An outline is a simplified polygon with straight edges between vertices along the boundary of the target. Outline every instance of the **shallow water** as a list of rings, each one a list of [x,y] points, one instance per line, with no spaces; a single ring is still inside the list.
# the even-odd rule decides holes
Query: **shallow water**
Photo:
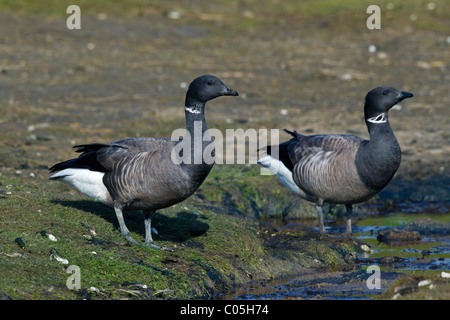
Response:
[[[450,271],[450,236],[448,232],[442,232],[438,234],[422,235],[421,241],[409,242],[400,242],[388,244],[377,241],[377,232],[394,227],[400,228],[417,219],[428,218],[439,221],[450,221],[450,212],[447,207],[448,203],[438,207],[425,204],[419,204],[415,207],[405,204],[399,212],[392,214],[370,216],[359,221],[353,227],[353,235],[369,245],[371,253],[363,253],[358,256],[356,267],[350,272],[325,272],[313,270],[305,274],[285,279],[279,279],[266,283],[259,283],[237,289],[234,293],[222,298],[239,300],[270,299],[371,299],[387,290],[399,276],[421,270],[428,272]],[[368,266],[375,266],[380,268],[380,288],[369,288],[368,282],[372,272],[367,272]],[[344,231],[344,226],[327,227],[329,233],[340,233]]]

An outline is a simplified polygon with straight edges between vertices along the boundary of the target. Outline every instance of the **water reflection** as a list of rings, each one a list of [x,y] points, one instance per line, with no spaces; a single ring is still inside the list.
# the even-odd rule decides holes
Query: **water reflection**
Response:
[[[450,237],[448,225],[450,221],[450,215],[448,210],[444,210],[442,206],[433,206],[420,204],[420,209],[433,208],[432,213],[426,212],[412,214],[409,212],[418,212],[404,205],[402,210],[395,214],[370,216],[359,221],[353,229],[355,236],[370,246],[370,253],[366,252],[359,255],[355,269],[350,272],[327,272],[308,269],[305,273],[295,277],[280,279],[264,283],[256,283],[252,285],[236,289],[235,293],[221,298],[230,299],[369,299],[384,292],[399,276],[415,270],[425,270],[446,271],[450,270]],[[382,231],[395,227],[400,229],[405,227],[412,222],[425,218],[431,218],[435,221],[442,222],[443,226],[437,233],[430,230],[428,234],[422,230],[420,240],[407,242],[403,241],[380,242],[377,237]],[[376,265],[381,267],[381,289],[368,289],[366,281],[370,275],[365,271],[369,265]],[[327,231],[331,233],[341,233],[345,231],[345,226],[328,226]]]

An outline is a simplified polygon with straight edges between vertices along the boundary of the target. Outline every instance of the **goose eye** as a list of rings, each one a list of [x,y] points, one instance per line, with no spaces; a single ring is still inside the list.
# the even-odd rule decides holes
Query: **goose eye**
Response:
[[[210,79],[207,83],[207,85],[213,85],[213,81],[211,80]]]
[[[387,95],[388,93],[388,91],[383,91],[383,95]]]

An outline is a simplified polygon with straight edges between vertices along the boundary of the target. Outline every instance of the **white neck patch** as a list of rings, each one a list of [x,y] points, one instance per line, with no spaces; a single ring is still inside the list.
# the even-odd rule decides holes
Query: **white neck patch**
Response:
[[[367,119],[366,120],[366,121],[377,124],[384,123],[388,122],[387,121],[387,117],[386,113],[382,113],[377,116]]]
[[[188,112],[192,113],[193,114],[200,114],[201,112],[201,111],[196,109],[190,108],[189,108],[185,106],[185,110]]]

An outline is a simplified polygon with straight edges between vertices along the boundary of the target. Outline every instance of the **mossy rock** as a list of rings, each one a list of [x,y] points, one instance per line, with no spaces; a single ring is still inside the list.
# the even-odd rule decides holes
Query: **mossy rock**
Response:
[[[196,193],[198,198],[213,203],[218,206],[223,207],[234,214],[257,219],[275,218],[280,219],[288,217],[294,219],[316,218],[317,217],[314,205],[302,200],[283,185],[275,175],[260,175],[260,166],[238,165],[232,165],[224,166],[216,165],[205,182]]]

